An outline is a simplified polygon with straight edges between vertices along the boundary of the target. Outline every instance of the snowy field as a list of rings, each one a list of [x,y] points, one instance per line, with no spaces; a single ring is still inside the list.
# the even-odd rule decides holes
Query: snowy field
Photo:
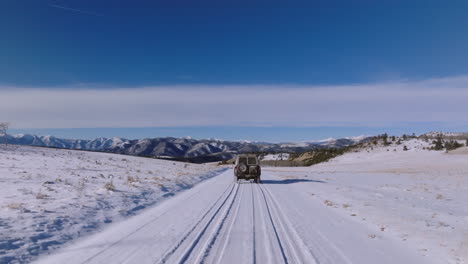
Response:
[[[38,255],[55,248],[70,240],[96,231],[112,222],[120,221],[183,190],[190,188],[197,183],[220,173],[222,169],[209,165],[200,165],[111,154],[34,147],[0,146],[0,263],[28,262]]]
[[[468,155],[422,150],[430,144],[416,140],[404,141],[409,150],[403,151],[403,145],[363,149],[359,152],[346,154],[328,162],[311,167],[279,168],[264,168],[261,185],[245,182],[238,184],[234,183],[232,169],[212,178],[125,221],[110,225],[104,230],[69,244],[52,255],[40,258],[39,263],[109,263],[222,263],[355,263],[360,264],[389,263],[467,263],[468,240]]]
[[[398,145],[369,149],[356,153],[349,153],[327,162],[307,168],[265,168],[273,175],[286,179],[312,178],[326,183],[317,188],[296,185],[303,191],[309,193],[314,200],[362,225],[376,227],[377,231],[368,235],[375,242],[385,238],[392,237],[413,251],[436,263],[468,263],[468,152],[466,147],[451,152],[422,150],[430,145],[422,140],[413,139]],[[402,151],[403,145],[408,147],[409,151]]]
[[[320,263],[352,263],[363,264],[386,263],[436,263],[467,264],[468,257],[468,152],[466,147],[452,152],[425,150],[430,144],[421,140],[411,139],[398,145],[394,142],[389,146],[370,146],[311,167],[279,167],[263,169],[262,184],[246,182],[235,184],[232,170],[211,165],[198,165],[110,154],[28,147],[18,147],[0,150],[1,196],[0,213],[0,263],[28,262],[37,259],[39,263]]]

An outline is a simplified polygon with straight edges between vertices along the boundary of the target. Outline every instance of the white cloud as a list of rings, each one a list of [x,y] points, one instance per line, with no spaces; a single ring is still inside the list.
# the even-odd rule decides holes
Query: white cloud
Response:
[[[261,85],[159,86],[153,87],[102,89],[95,88],[77,89],[66,87],[62,89],[7,87],[0,87],[0,120],[10,121],[15,128],[67,128],[90,127],[216,126],[345,126],[349,125],[366,126],[390,126],[397,123],[420,122],[440,122],[467,123],[468,76],[416,81],[405,81],[369,84],[333,86]]]

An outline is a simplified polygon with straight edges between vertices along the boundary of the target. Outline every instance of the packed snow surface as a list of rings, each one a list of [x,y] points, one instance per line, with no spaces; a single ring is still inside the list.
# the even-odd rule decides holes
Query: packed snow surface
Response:
[[[24,147],[0,149],[0,178],[2,186],[0,205],[0,263],[28,262],[35,259],[39,263],[352,263],[364,264],[385,263],[445,263],[462,264],[468,261],[468,154],[425,150],[432,144],[416,139],[410,139],[390,146],[372,145],[311,167],[263,168],[262,184],[247,182],[235,183],[231,168],[224,172],[211,165],[198,165],[101,153]]]
[[[38,263],[262,263],[431,263],[466,263],[468,256],[468,208],[466,204],[468,197],[468,155],[451,155],[441,152],[423,150],[427,144],[417,140],[411,140],[403,143],[410,149],[404,152],[402,146],[375,147],[337,157],[329,162],[310,167],[280,168],[264,168],[261,185],[248,182],[235,183],[232,170],[227,171],[173,197],[127,220],[110,225],[103,231],[80,239],[59,250],[54,254],[40,258]]]
[[[220,169],[213,166],[192,164],[104,153],[53,149],[33,147],[6,146],[1,145],[0,152],[0,263],[28,262],[38,255],[60,246],[70,240],[96,231],[100,228],[113,222],[121,221],[162,200],[172,196],[179,191],[190,188],[196,183],[220,173]]]

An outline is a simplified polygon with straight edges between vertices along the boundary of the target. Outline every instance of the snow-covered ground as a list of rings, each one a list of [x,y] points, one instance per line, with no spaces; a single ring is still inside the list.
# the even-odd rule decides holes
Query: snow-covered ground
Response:
[[[102,232],[80,239],[52,255],[41,257],[39,263],[106,263],[110,262],[131,263],[365,263],[466,263],[468,256],[468,208],[465,203],[468,199],[468,155],[452,155],[441,152],[422,150],[429,145],[417,139],[403,142],[410,150],[403,151],[403,144],[398,146],[365,148],[358,152],[345,154],[328,162],[311,167],[277,168],[265,168],[262,175],[263,185],[246,182],[239,184],[234,183],[232,169],[212,178],[125,221],[110,225]]]
[[[288,160],[290,156],[290,154],[288,153],[278,153],[276,154],[270,154],[266,155],[261,159],[264,160]]]
[[[197,183],[220,173],[220,169],[211,165],[200,165],[112,154],[33,147],[0,146],[0,263],[27,262],[40,254],[60,246],[65,242],[96,231],[112,222],[117,222],[165,199],[174,195],[179,191],[190,188]]]
[[[0,151],[0,167],[2,186],[0,213],[0,263],[21,260],[27,261],[39,254],[39,263],[351,263],[445,263],[462,264],[468,261],[468,156],[464,150],[453,153],[424,150],[432,144],[412,138],[399,145],[382,146],[371,144],[358,150],[311,167],[271,167],[263,169],[262,184],[234,183],[232,169],[222,173],[212,165],[196,165],[109,154],[25,147]],[[115,191],[108,191],[104,186],[112,181]],[[47,247],[61,247],[49,255]]]
[[[379,232],[377,227],[364,225],[347,216],[343,215],[315,200],[309,192],[320,188],[328,183],[311,178],[287,179],[266,173],[263,184],[256,184],[248,182],[237,184],[233,182],[232,170],[230,170],[124,222],[113,225],[101,232],[78,241],[50,256],[44,256],[39,263],[156,263],[331,263],[436,263],[407,248],[390,236],[372,237]]]
[[[351,218],[358,224],[379,228],[375,233],[369,234],[374,241],[391,237],[413,251],[436,263],[468,263],[468,152],[464,148],[451,152],[422,150],[430,145],[422,140],[412,139],[397,146],[379,147],[346,154],[330,161],[307,168],[264,168],[273,175],[286,179],[307,179],[311,178],[327,183],[313,189],[298,185],[302,191],[309,193],[316,201],[344,216]],[[408,151],[402,151],[403,144],[408,147]]]

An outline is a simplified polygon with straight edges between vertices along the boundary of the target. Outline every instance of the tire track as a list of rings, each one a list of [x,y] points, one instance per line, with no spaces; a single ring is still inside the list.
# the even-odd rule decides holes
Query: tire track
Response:
[[[261,263],[279,263],[284,262],[280,247],[274,232],[272,223],[271,223],[264,198],[260,190],[258,185],[252,185],[253,194],[254,198],[254,203],[256,208],[255,227],[255,238],[256,242],[255,247],[256,262]]]
[[[258,186],[260,187],[258,187],[261,192],[264,199],[265,204],[270,222],[272,226],[278,245],[280,249],[281,255],[284,262],[284,263],[288,263],[288,259],[285,253],[285,251],[283,245],[279,236],[277,228],[273,219],[269,204],[268,204],[266,196],[263,190],[262,191],[262,187]]]
[[[293,227],[294,232],[300,239],[302,244],[307,245],[306,247],[308,248],[310,253],[314,256],[316,263],[335,263],[352,264],[353,262],[348,258],[344,252],[337,247],[337,245],[318,229],[314,229],[312,234],[309,230],[304,230],[299,226],[294,227],[288,217],[286,221],[290,223],[289,226]],[[286,205],[290,211],[292,210],[296,217],[301,215],[301,210],[302,209],[290,204]],[[273,195],[269,189],[265,187],[265,190],[269,192],[269,195],[274,201],[278,206],[278,208],[282,208],[279,204],[277,196]],[[304,234],[308,232],[308,237],[315,239],[309,240],[307,244],[300,234]],[[285,216],[284,210],[280,210],[283,216]],[[285,196],[283,199],[287,199]]]
[[[206,242],[195,261],[195,263],[205,263],[206,259],[210,253],[212,248],[215,244],[218,237],[225,223],[231,212],[231,210],[235,202],[238,204],[237,209],[239,208],[245,188],[242,188],[238,199],[238,191],[240,187],[238,186],[235,194],[231,202],[224,212],[222,217],[219,220],[216,225],[210,236],[210,239],[206,241]],[[235,221],[237,217],[238,210],[235,210],[232,216],[233,219],[231,227]],[[232,230],[228,230],[227,236],[225,239],[226,243],[228,241],[229,235]],[[222,256],[223,252],[222,250],[219,254]]]
[[[237,218],[241,204],[244,191],[242,189],[240,196],[240,198],[238,200],[237,205],[233,214],[231,223],[227,229],[226,238],[225,236],[224,241],[219,254],[218,255],[215,262],[213,263],[221,263],[223,257],[229,241],[230,240],[233,228],[237,221]]]
[[[189,258],[191,254],[202,239],[203,236],[212,223],[217,217],[218,214],[232,195],[234,188],[235,190],[231,203],[230,204],[230,205],[226,211],[225,214],[227,214],[232,206],[233,203],[237,195],[239,189],[239,185],[233,185],[235,186],[228,195],[211,217],[201,231],[192,242],[188,249],[186,250],[182,256],[182,257],[176,262],[181,264],[186,262]],[[198,259],[202,256],[200,254],[197,256],[197,260]],[[225,218],[224,217],[221,221],[222,224],[222,222]],[[194,261],[195,264],[198,261]],[[204,251],[200,251],[200,253],[203,252]]]
[[[163,216],[171,210],[169,209],[156,217],[152,219],[145,224],[134,230],[127,235],[123,237],[117,241],[111,244],[107,247],[103,249],[95,254],[82,261],[81,263],[89,263],[97,257],[108,250],[114,247],[126,239],[155,222],[161,217]],[[229,189],[229,185],[223,192],[222,194],[217,200],[211,207],[209,210],[214,206]],[[187,200],[198,194],[200,191],[194,193],[185,199],[186,200]]]
[[[252,209],[252,225],[253,243],[253,248],[252,246],[253,252],[253,264],[256,264],[256,230],[255,225],[256,221],[255,216],[255,207],[254,194],[253,187],[251,184],[251,191]]]
[[[288,219],[278,202],[267,187],[260,185],[259,188],[264,198],[270,217],[273,226],[276,234],[277,233],[278,242],[282,251],[284,263],[314,263],[319,264],[319,262],[301,238],[294,227]]]
[[[236,185],[229,185],[224,191],[217,199],[202,216],[186,233],[163,257],[157,262],[162,263],[166,263],[179,249],[184,243],[191,234],[197,229],[213,210],[216,210],[213,214],[209,219],[208,225],[207,223],[202,230],[205,230],[209,224],[216,215],[221,209],[225,203],[229,198],[233,192],[234,189],[237,188]],[[221,204],[217,207],[215,206],[221,202]],[[193,250],[192,246],[191,249],[189,253]],[[201,237],[199,233],[197,237]]]

